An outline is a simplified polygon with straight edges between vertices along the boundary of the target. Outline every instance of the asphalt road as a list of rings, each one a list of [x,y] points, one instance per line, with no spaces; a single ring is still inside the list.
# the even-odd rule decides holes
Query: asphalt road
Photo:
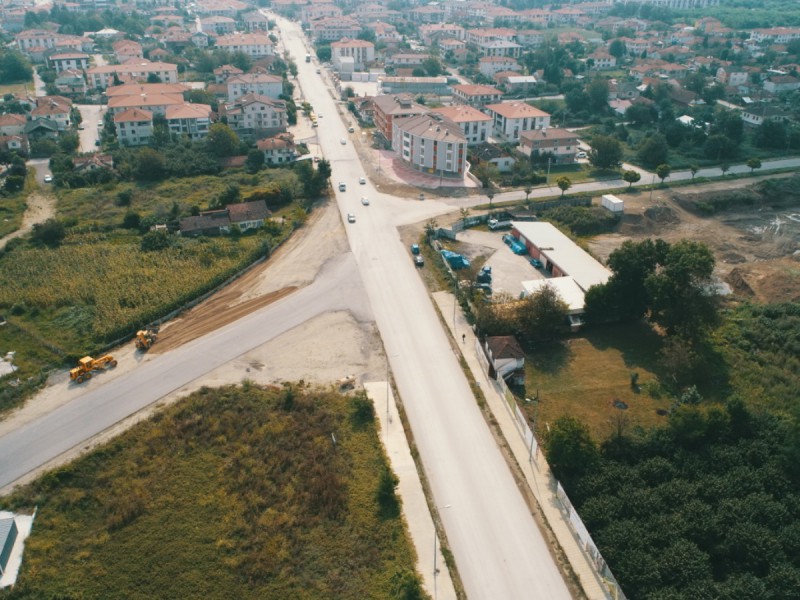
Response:
[[[363,310],[359,304],[347,297],[347,288],[340,283],[359,277],[351,255],[344,255],[324,266],[314,283],[261,311],[254,313],[178,349],[168,353],[150,356],[137,369],[115,379],[107,378],[101,373],[82,385],[84,393],[49,413],[0,438],[0,489],[105,430],[121,420],[222,365],[324,312],[338,310]]]
[[[477,406],[471,390],[408,252],[401,242],[396,227],[401,222],[417,221],[453,209],[430,201],[400,199],[379,193],[370,183],[359,185],[362,167],[342,119],[335,118],[338,106],[315,72],[316,64],[303,62],[307,49],[297,25],[279,18],[283,41],[298,65],[300,87],[317,112],[327,115],[317,131],[324,154],[332,163],[334,188],[344,181],[348,191],[336,194],[343,217],[352,211],[357,223],[347,224],[348,237],[382,337],[422,462],[468,597],[472,599],[495,599],[538,598],[552,600],[570,597],[564,581]],[[370,197],[370,207],[360,205],[361,195]]]
[[[82,120],[81,127],[78,131],[80,142],[79,151],[83,153],[95,152],[97,149],[96,141],[99,139],[101,127],[97,124],[102,121],[105,113],[104,107],[100,105],[75,105],[81,115]]]

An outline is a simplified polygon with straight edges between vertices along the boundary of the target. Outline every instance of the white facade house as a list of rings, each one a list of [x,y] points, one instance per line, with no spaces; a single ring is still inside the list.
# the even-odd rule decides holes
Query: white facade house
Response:
[[[392,146],[404,162],[415,169],[436,176],[444,177],[463,178],[466,169],[467,143],[460,127],[451,121],[438,115],[429,114],[394,120],[394,137]]]
[[[485,107],[486,112],[493,118],[493,125],[494,135],[498,138],[510,142],[519,142],[521,132],[549,127],[551,115],[524,102],[506,102],[504,103],[490,104]]]
[[[499,102],[503,95],[502,91],[494,87],[485,85],[475,84],[459,84],[452,86],[453,99],[456,103],[465,104],[476,107],[480,107],[493,102]]]
[[[186,136],[193,140],[205,138],[208,134],[211,123],[213,112],[209,105],[186,103],[184,105],[168,106],[165,114],[170,133],[179,136]]]
[[[263,73],[252,73],[232,76],[226,82],[229,100],[235,100],[245,95],[250,93],[277,99],[283,92],[283,81],[281,77],[276,76]]]
[[[341,72],[343,69],[343,58],[351,58],[352,62],[348,61],[355,71],[363,71],[368,63],[372,63],[375,59],[375,48],[373,43],[368,41],[355,39],[356,40],[345,39],[331,43],[331,60],[336,70]]]
[[[432,110],[432,112],[443,116],[458,125],[461,129],[469,146],[477,145],[486,142],[491,132],[492,122],[492,118],[474,107],[466,105],[453,105],[453,106],[437,108]]]
[[[508,57],[492,56],[487,56],[479,58],[479,70],[481,74],[488,78],[492,79],[498,73],[506,71],[520,72],[522,69],[516,59]]]
[[[482,56],[494,56],[518,58],[521,54],[522,46],[516,43],[502,40],[496,40],[479,44],[478,48]]]
[[[279,135],[259,140],[256,144],[257,148],[263,152],[265,157],[265,163],[271,165],[279,165],[293,162],[296,157],[296,147],[293,136],[287,132]]]
[[[218,48],[226,50],[232,53],[241,52],[252,58],[262,58],[273,54],[273,45],[268,35],[264,33],[235,33],[227,35],[223,35],[217,38],[215,45]]]
[[[522,132],[520,136],[520,142],[519,151],[527,156],[546,155],[552,155],[553,164],[574,163],[578,148],[578,135],[565,129],[555,128],[541,128]]]
[[[288,124],[288,115],[285,102],[257,94],[249,93],[234,101],[226,104],[221,108],[222,115],[226,116],[228,125],[235,131],[260,137],[286,131]]]

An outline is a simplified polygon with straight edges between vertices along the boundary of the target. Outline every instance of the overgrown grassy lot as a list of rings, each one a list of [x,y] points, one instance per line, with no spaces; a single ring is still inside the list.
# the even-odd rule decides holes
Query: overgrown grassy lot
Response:
[[[205,389],[139,425],[107,445],[64,468],[54,471],[0,502],[6,508],[38,510],[18,585],[6,598],[199,598],[310,599],[417,598],[419,586],[414,572],[414,556],[393,491],[393,478],[379,443],[370,401],[292,385],[263,389],[247,383],[241,387]]]
[[[543,434],[547,426],[563,415],[574,416],[587,425],[595,439],[604,439],[614,432],[623,418],[628,425],[636,425],[648,428],[663,423],[664,418],[655,411],[668,409],[670,401],[661,391],[658,379],[658,350],[661,343],[646,325],[633,323],[594,328],[577,337],[561,342],[544,345],[528,354],[526,361],[526,395],[531,398],[539,393],[539,404],[528,404],[525,409],[531,417],[537,419],[537,431]],[[638,373],[638,389],[631,385],[632,373]],[[615,401],[625,402],[627,409],[615,406]]]

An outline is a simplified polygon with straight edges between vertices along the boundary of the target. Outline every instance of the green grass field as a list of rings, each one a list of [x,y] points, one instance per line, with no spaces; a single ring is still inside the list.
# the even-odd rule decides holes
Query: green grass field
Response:
[[[656,362],[659,340],[646,326],[637,324],[617,324],[610,327],[597,327],[581,335],[528,354],[526,361],[526,396],[533,399],[538,389],[540,403],[526,403],[525,408],[529,417],[537,419],[537,430],[541,435],[548,424],[565,415],[575,416],[588,425],[595,439],[602,440],[615,431],[622,418],[628,426],[649,427],[662,424],[665,419],[655,411],[669,408],[672,399],[665,396],[656,399],[647,390],[658,383]],[[638,382],[641,388],[637,394],[631,386],[631,375],[634,371],[639,374]],[[624,410],[614,407],[614,400],[620,400],[629,406]]]
[[[8,598],[197,598],[310,599],[417,598],[397,589],[402,578],[405,592],[414,588],[414,553],[399,512],[378,499],[382,476],[389,469],[372,419],[356,418],[354,400],[334,393],[288,386],[265,389],[248,384],[215,390],[204,389],[68,466],[48,474],[0,502],[4,508],[38,510],[32,534],[27,542],[20,580]]]

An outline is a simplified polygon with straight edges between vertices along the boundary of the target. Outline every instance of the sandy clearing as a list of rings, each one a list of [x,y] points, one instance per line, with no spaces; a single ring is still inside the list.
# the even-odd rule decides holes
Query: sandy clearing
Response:
[[[9,241],[27,234],[32,230],[35,224],[42,223],[48,219],[55,217],[56,200],[55,196],[49,193],[33,192],[26,199],[26,209],[23,215],[21,226],[19,229],[1,238],[0,239],[0,249],[4,248]]]

